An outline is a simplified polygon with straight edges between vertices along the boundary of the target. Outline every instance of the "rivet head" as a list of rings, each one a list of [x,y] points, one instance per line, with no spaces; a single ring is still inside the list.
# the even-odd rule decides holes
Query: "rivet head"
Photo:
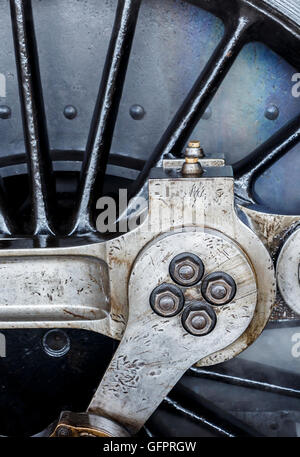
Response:
[[[72,105],[66,105],[63,112],[65,117],[70,120],[74,119],[77,115],[77,108]]]
[[[142,120],[144,117],[146,113],[145,114],[145,110],[141,105],[137,104],[135,104],[131,106],[129,112],[131,117],[135,120]]]
[[[9,106],[5,105],[0,105],[0,118],[3,119],[7,119],[11,118],[11,108]]]
[[[265,117],[270,120],[276,120],[279,116],[279,107],[274,104],[270,104],[266,107],[265,112]]]

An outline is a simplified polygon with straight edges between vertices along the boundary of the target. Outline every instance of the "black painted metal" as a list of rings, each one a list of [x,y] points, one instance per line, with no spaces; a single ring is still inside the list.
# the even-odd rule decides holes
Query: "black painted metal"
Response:
[[[2,178],[0,181],[0,233],[4,235],[11,235],[15,232],[16,228],[13,224],[10,218],[8,209],[5,200],[5,194],[3,189]]]
[[[83,165],[80,185],[78,206],[71,232],[86,233],[95,230],[92,214],[94,207],[96,190],[99,197],[103,186],[103,182],[115,125],[126,74],[132,43],[136,26],[140,4],[141,0],[119,0],[112,34],[95,109],[86,150],[85,160]]]
[[[164,404],[170,408],[174,409],[179,413],[186,415],[196,422],[204,426],[213,432],[220,436],[229,437],[237,437],[262,436],[259,431],[254,430],[230,414],[221,409],[193,391],[181,380],[173,389],[168,397],[165,399]]]
[[[268,168],[281,158],[297,144],[300,140],[300,114],[287,124],[263,144],[245,158],[233,165],[235,180],[236,192],[238,196],[247,201],[253,202],[255,197],[253,194],[253,186],[255,179],[259,176]]]
[[[277,369],[273,369],[274,381],[276,378],[277,384],[274,383],[267,379],[254,379],[257,372],[257,364],[241,361],[239,361],[242,368],[248,373],[248,377],[229,374],[226,371],[226,364],[224,370],[223,366],[218,367],[214,367],[214,369],[202,369],[194,367],[189,370],[188,374],[198,377],[217,381],[241,387],[246,387],[276,394],[288,396],[295,398],[300,398],[299,381],[299,377],[291,376],[289,380],[288,374]],[[291,384],[289,385],[279,385],[279,379],[284,379],[286,384]]]
[[[54,186],[52,174],[52,166],[49,153],[49,145],[39,69],[38,57],[31,4],[31,0],[10,0],[13,33],[15,46],[15,52],[19,83],[20,98],[21,102],[24,133],[28,164],[28,171],[31,185],[32,219],[31,235],[54,235],[51,217],[51,212],[54,196]]]
[[[175,156],[180,156],[185,145],[196,124],[202,116],[225,77],[232,66],[242,47],[248,39],[248,34],[249,30],[253,24],[253,19],[246,15],[242,15],[237,17],[233,16],[227,26],[224,36],[185,100],[172,120],[169,126],[146,163],[136,182],[132,185],[131,194],[133,195],[139,191],[147,179],[150,171],[164,154],[172,154]]]

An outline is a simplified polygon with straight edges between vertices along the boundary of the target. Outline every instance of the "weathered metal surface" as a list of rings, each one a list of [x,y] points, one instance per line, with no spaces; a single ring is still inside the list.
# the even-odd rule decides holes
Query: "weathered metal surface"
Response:
[[[276,266],[278,286],[282,296],[291,309],[298,315],[300,314],[300,277],[299,273],[300,259],[300,234],[299,229],[294,232],[291,235],[284,244],[280,252],[277,263],[277,268]]]
[[[116,353],[89,407],[90,412],[109,417],[121,423],[134,433],[140,428],[187,369],[200,358],[207,357],[212,353],[221,350],[239,338],[248,326],[253,316],[257,301],[257,293],[255,275],[246,256],[236,244],[217,232],[208,230],[192,231],[188,229],[184,232],[165,235],[156,239],[144,249],[137,259],[132,270],[129,282],[129,317],[125,333]],[[237,283],[237,294],[234,300],[226,306],[214,309],[217,316],[216,326],[212,332],[202,337],[196,337],[186,332],[181,323],[180,315],[170,318],[160,317],[152,311],[149,302],[150,293],[157,284],[172,282],[169,272],[169,265],[173,257],[187,250],[191,251],[202,258],[207,273],[222,269],[234,276]],[[202,299],[200,287],[185,287],[184,292],[186,299],[190,301]]]
[[[2,325],[6,322],[23,321],[41,323],[51,321],[52,327],[56,321],[98,320],[105,319],[109,311],[108,271],[104,262],[91,257],[80,255],[74,256],[70,255],[60,256],[54,256],[22,257],[2,257],[0,263],[0,274],[1,278],[0,293],[0,321]]]
[[[247,217],[249,225],[262,241],[270,253],[275,262],[278,256],[279,251],[284,245],[286,239],[289,233],[293,232],[299,223],[300,216],[290,216],[266,213],[256,211],[245,207],[239,206],[239,207]],[[297,319],[297,316],[293,310],[287,304],[278,290],[276,296],[275,304],[270,319],[272,321]]]
[[[125,330],[128,314],[128,295],[127,286],[132,266],[136,258],[143,247],[161,233],[187,226],[210,227],[223,233],[239,243],[250,258],[256,272],[258,280],[258,290],[259,298],[253,321],[247,331],[235,345],[227,347],[222,353],[216,353],[211,359],[206,359],[203,363],[217,363],[232,357],[244,349],[256,339],[266,324],[274,302],[275,286],[273,274],[273,265],[266,250],[255,234],[251,231],[239,220],[234,211],[233,200],[233,178],[207,178],[186,179],[182,178],[166,179],[151,179],[149,183],[149,213],[144,223],[136,229],[109,241],[92,245],[73,248],[22,250],[2,250],[0,254],[2,258],[17,257],[52,256],[73,256],[82,255],[96,258],[104,262],[108,267],[110,311],[104,319],[85,321],[56,321],[56,327],[69,327],[89,329],[120,340]],[[4,328],[50,327],[51,323],[47,322],[25,321],[17,318],[14,322],[6,322],[2,324]],[[174,216],[169,219],[168,214],[168,208]]]

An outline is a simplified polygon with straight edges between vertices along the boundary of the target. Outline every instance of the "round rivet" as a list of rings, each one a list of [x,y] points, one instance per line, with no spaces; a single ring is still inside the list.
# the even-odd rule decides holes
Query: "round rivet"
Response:
[[[5,105],[0,105],[0,118],[3,119],[9,119],[11,116],[11,110],[9,106]]]
[[[49,331],[45,334],[43,338],[42,343],[44,350],[49,356],[54,357],[61,357],[67,354],[70,349],[70,340],[67,334],[62,330],[58,329],[54,329]]]
[[[131,106],[129,112],[131,117],[135,120],[140,120],[144,118],[145,114],[146,114],[144,109],[141,105],[135,104]]]
[[[274,104],[269,104],[266,108],[265,113],[265,117],[270,120],[275,120],[278,118],[279,114],[279,108]]]
[[[72,105],[66,105],[63,112],[65,117],[70,120],[74,119],[77,115],[77,108]]]

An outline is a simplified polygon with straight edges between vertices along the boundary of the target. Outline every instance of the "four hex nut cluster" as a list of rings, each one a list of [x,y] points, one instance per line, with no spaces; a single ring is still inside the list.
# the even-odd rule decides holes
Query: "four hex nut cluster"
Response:
[[[171,262],[169,266],[169,272],[171,277],[175,284],[169,284],[165,283],[160,285],[153,290],[150,297],[150,304],[154,312],[163,317],[172,317],[177,315],[183,311],[181,319],[184,329],[191,334],[195,336],[203,336],[209,334],[215,327],[217,319],[213,306],[222,306],[228,304],[234,299],[236,292],[236,284],[233,278],[228,274],[224,272],[215,272],[208,275],[203,278],[205,270],[204,264],[200,258],[194,254],[190,253],[183,253],[176,256]],[[205,301],[195,301],[185,304],[185,299],[183,291],[179,286],[186,288],[196,286],[202,279],[201,292],[202,296]]]

